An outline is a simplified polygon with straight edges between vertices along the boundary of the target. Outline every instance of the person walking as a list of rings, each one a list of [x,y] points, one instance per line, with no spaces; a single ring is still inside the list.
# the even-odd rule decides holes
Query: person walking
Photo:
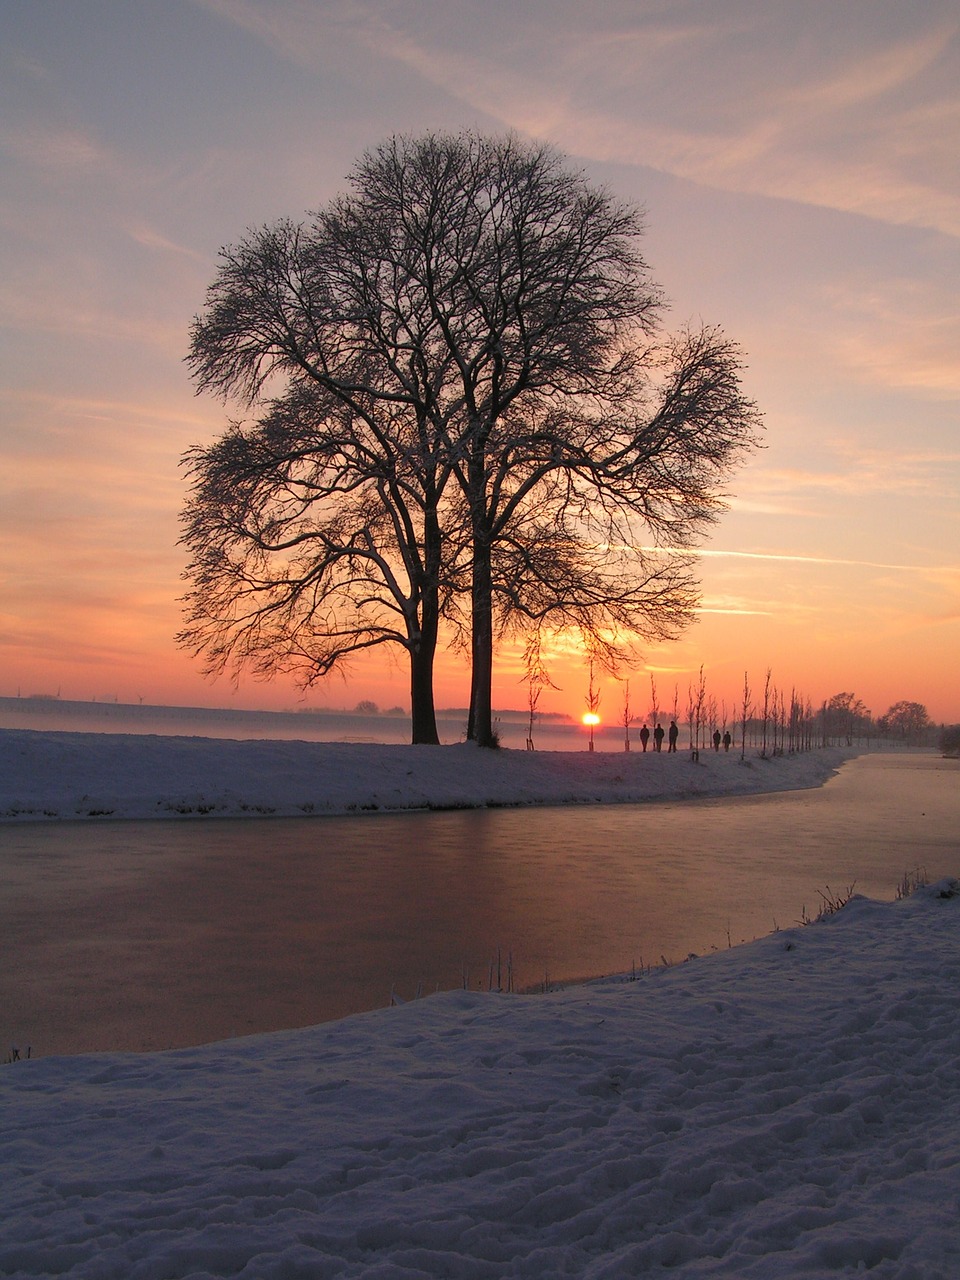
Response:
[[[668,752],[676,752],[677,748],[677,742],[679,731],[677,726],[675,720],[671,720],[668,736]]]
[[[654,748],[657,753],[661,752],[662,748],[662,743],[664,736],[664,731],[662,725],[657,722],[654,732]]]
[[[729,731],[725,731],[722,740],[725,753],[729,751],[732,741],[731,735]]]
[[[641,741],[643,753],[646,753],[650,736],[649,728],[644,724],[640,731],[639,736]]]
[[[715,729],[713,736],[713,743],[715,752],[719,752],[722,738],[719,729]]]

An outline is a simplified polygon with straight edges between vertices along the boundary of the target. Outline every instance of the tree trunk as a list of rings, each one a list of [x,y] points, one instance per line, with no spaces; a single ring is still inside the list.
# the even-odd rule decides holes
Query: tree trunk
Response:
[[[433,690],[433,669],[436,650],[436,633],[431,640],[424,634],[410,653],[411,687],[411,740],[414,745],[439,745]]]
[[[474,533],[472,596],[472,667],[470,707],[467,738],[484,747],[494,747],[499,744],[493,732],[492,711],[493,622],[492,609],[492,574],[490,540],[485,534]]]
[[[439,575],[441,555],[440,531],[435,509],[431,508],[426,513],[424,536],[424,584],[421,592],[419,632],[412,636],[410,653],[412,741],[413,745],[439,745],[434,698],[433,672],[439,632]]]

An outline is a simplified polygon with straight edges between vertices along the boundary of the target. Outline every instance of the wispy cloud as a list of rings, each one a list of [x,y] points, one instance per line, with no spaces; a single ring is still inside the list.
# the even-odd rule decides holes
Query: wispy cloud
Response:
[[[831,315],[831,341],[833,353],[855,376],[882,387],[924,391],[936,399],[960,398],[960,305],[950,282],[934,278],[923,280],[898,274],[882,280],[852,273],[821,288],[821,296]],[[960,117],[956,127],[960,136]]]
[[[58,290],[54,281],[39,282],[34,290],[24,289],[18,280],[0,286],[0,322],[9,329],[36,334],[62,334],[124,344],[138,342],[178,360],[182,357],[184,347],[185,318],[163,320],[160,315],[136,307],[106,306],[86,281],[72,282],[72,292],[65,286]]]
[[[771,609],[764,609],[742,605],[717,605],[704,603],[694,611],[699,615],[753,616],[775,616],[775,611]]]
[[[72,174],[79,170],[92,171],[105,169],[113,163],[112,153],[89,133],[79,129],[45,124],[39,121],[32,121],[20,127],[0,126],[0,148],[10,156],[56,174],[66,173]]]
[[[766,467],[759,463],[743,472],[737,479],[737,494],[729,504],[735,510],[784,515],[809,514],[807,500],[819,495],[858,498],[898,497],[915,500],[925,497],[949,497],[956,492],[957,470],[960,466],[960,451],[933,449],[907,449],[902,451],[868,446],[852,438],[835,442],[819,467]]]
[[[838,557],[816,556],[776,552],[753,552],[707,548],[679,548],[678,554],[693,556],[699,559],[728,559],[815,565],[820,566],[866,568],[915,574],[936,572],[938,567],[920,564],[895,564]],[[940,566],[940,571],[948,571],[951,566]]]
[[[948,84],[950,62],[956,60],[957,20],[935,19],[887,37],[864,25],[867,9],[857,5],[844,22],[831,10],[829,31],[821,31],[821,56],[808,65],[804,55],[809,41],[787,42],[776,31],[786,7],[755,4],[730,12],[666,15],[661,5],[638,4],[625,23],[621,6],[593,6],[588,21],[552,23],[542,4],[515,12],[510,43],[493,38],[463,4],[444,5],[444,20],[430,23],[408,6],[325,5],[326,26],[365,44],[377,56],[396,61],[469,107],[522,132],[554,140],[584,157],[650,166],[723,189],[789,199],[897,223],[936,228],[960,236],[960,193],[949,145],[960,111],[956,87],[920,102],[915,90],[938,67]],[[292,18],[302,7],[274,5],[268,11],[222,0],[208,2],[303,63],[316,43],[316,28],[296,33]],[[707,92],[678,98],[679,85],[706,83]]]
[[[147,249],[172,253],[186,257],[194,261],[206,264],[208,260],[207,256],[196,251],[186,246],[176,243],[148,224],[141,222],[127,226],[127,233],[134,241]]]

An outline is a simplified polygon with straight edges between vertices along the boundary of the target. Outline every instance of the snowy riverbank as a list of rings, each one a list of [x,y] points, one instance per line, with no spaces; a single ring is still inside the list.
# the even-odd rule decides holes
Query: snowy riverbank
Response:
[[[0,1274],[23,1277],[309,1277],[641,1277],[668,1273],[680,1280],[817,1280],[866,1272],[880,1280],[950,1280],[960,1273],[960,1134],[960,901],[955,880],[892,904],[855,900],[833,918],[629,982],[609,982],[540,998],[453,992],[310,1029],[157,1054],[106,1054],[16,1062],[0,1069],[4,1176],[0,1181]]]
[[[857,751],[830,749],[771,759],[705,751],[695,764],[687,753],[481,751],[470,745],[422,747],[265,740],[243,741],[194,737],[0,730],[0,820],[277,816],[515,805],[613,803],[792,790],[819,785]]]
[[[855,898],[834,917],[669,968],[535,996],[458,990],[317,1026],[159,1053],[107,1053],[15,1059],[0,1068],[0,1276],[23,1277],[287,1280],[292,1277],[458,1278],[647,1277],[668,1272],[679,1280],[820,1280],[865,1272],[879,1280],[953,1280],[960,1272],[960,881],[947,879],[891,904]],[[0,809],[8,824],[38,820],[323,813],[452,806],[613,802],[746,793],[819,785],[851,752],[818,752],[775,760],[606,753],[544,753],[67,733],[0,732]]]

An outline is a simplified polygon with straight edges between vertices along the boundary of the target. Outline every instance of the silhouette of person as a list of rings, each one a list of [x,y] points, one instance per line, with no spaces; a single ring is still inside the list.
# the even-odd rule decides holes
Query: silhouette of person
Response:
[[[722,740],[725,753],[729,751],[732,741],[729,731],[725,731]]]
[[[719,729],[714,731],[713,740],[714,748],[715,752],[719,752],[722,739]]]
[[[662,743],[664,735],[664,731],[661,724],[657,723],[654,732],[655,752],[661,752],[662,748]]]
[[[668,752],[676,752],[678,735],[679,731],[675,721],[671,720],[668,736]]]
[[[639,735],[642,745],[642,749],[644,753],[646,752],[650,735],[648,727],[644,724],[640,731]]]

